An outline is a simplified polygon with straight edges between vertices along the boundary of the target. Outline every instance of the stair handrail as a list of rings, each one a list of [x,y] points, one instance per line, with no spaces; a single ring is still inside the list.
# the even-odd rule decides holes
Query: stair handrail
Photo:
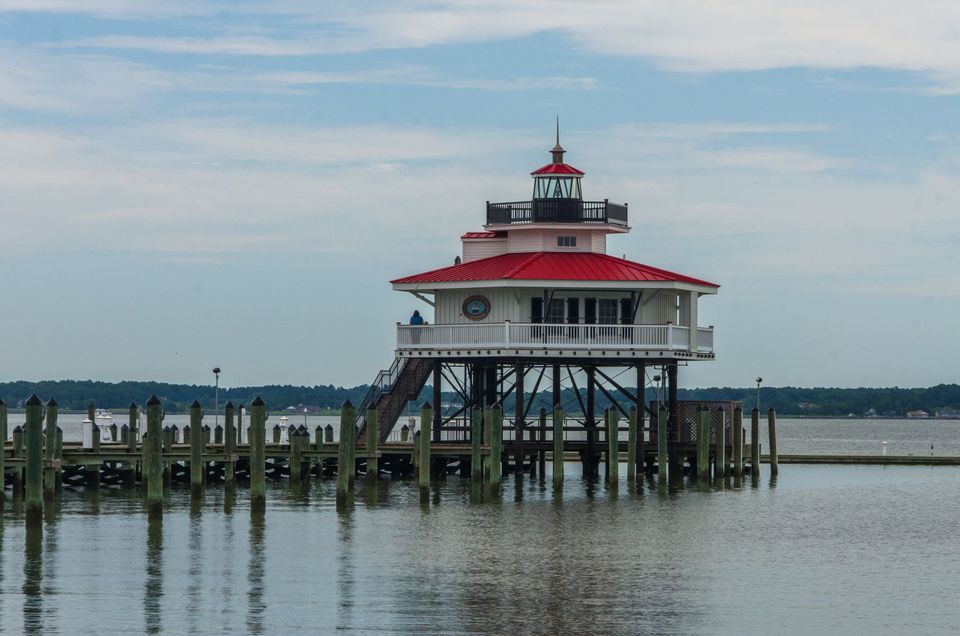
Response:
[[[369,387],[367,392],[357,408],[357,424],[358,428],[365,425],[365,417],[367,409],[371,408],[385,394],[390,393],[407,360],[406,358],[397,357],[389,369],[379,371],[374,381]]]

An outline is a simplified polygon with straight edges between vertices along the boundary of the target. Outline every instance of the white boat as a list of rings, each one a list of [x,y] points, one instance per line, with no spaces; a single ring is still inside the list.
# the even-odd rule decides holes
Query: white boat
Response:
[[[107,409],[101,409],[97,411],[95,418],[96,420],[96,424],[100,431],[100,442],[110,442],[114,441],[110,427],[113,423],[113,417],[111,412]]]

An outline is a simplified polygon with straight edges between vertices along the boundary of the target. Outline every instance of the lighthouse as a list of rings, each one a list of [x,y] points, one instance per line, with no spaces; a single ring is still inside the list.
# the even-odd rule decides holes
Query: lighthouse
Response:
[[[503,415],[513,454],[522,470],[525,444],[536,439],[535,430],[529,430],[545,394],[549,396],[549,409],[567,399],[566,410],[581,413],[582,433],[570,437],[583,440],[581,454],[586,474],[597,469],[597,395],[622,413],[632,406],[645,414],[644,391],[652,383],[661,388],[674,438],[677,427],[677,381],[679,365],[714,360],[714,328],[698,324],[700,298],[718,293],[718,284],[608,254],[608,243],[631,231],[629,206],[609,201],[583,199],[585,172],[567,163],[558,135],[548,163],[533,171],[530,200],[487,203],[483,228],[461,234],[462,252],[455,264],[390,280],[394,290],[412,294],[434,318],[424,325],[396,324],[396,362],[378,376],[365,405],[380,410],[380,436],[385,440],[408,400],[415,398],[429,381],[433,388],[432,441],[456,440],[474,411],[496,403],[512,405]],[[458,397],[442,405],[442,392]]]

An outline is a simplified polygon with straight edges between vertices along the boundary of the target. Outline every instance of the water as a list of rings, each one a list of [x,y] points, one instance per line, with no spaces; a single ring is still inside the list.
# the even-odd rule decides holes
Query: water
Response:
[[[830,454],[879,455],[882,451],[882,441],[887,441],[888,455],[960,456],[960,420],[874,419],[801,419],[779,418],[777,424],[779,454]],[[335,440],[339,435],[339,418],[335,416],[312,416],[291,415],[287,424],[298,426],[305,423],[313,441],[316,427],[329,425],[333,427]],[[58,422],[64,433],[64,440],[68,442],[81,440],[81,423],[85,418],[85,414],[59,414]],[[169,414],[164,420],[164,426],[175,425],[181,429],[190,422],[187,414]],[[761,422],[761,442],[764,449],[768,448],[767,423],[764,415]],[[9,415],[9,430],[24,423],[24,414]],[[399,426],[411,422],[410,418],[401,417],[390,440],[399,440]],[[114,413],[114,421],[119,427],[127,421],[126,413]],[[271,428],[280,422],[280,416],[272,414],[267,424]],[[204,417],[204,423],[213,427],[215,422],[211,415]],[[750,426],[749,418],[744,424],[749,438]],[[249,420],[243,419],[244,435]],[[415,427],[419,418],[413,418],[411,425]],[[576,433],[567,433],[572,438],[577,438]]]
[[[66,490],[38,529],[25,527],[21,502],[9,500],[0,518],[0,633],[326,633],[335,629],[356,633],[711,633],[947,633],[960,624],[960,609],[955,602],[960,552],[954,529],[960,514],[960,470],[949,467],[782,466],[779,482],[704,492],[689,488],[666,492],[649,485],[634,491],[623,480],[616,491],[579,479],[579,465],[570,464],[562,497],[554,496],[549,481],[506,481],[499,499],[473,491],[469,481],[450,476],[422,503],[413,481],[358,482],[354,505],[337,511],[332,479],[293,492],[287,483],[269,485],[266,512],[251,514],[245,487],[232,494],[217,485],[207,490],[202,501],[191,501],[188,490],[174,487],[161,523],[148,520],[138,491],[103,488],[100,492]],[[782,419],[778,424],[780,452],[878,454],[885,439],[892,454],[960,454],[960,421]],[[66,438],[78,437],[80,416],[61,416]],[[310,417],[308,428],[336,420]],[[166,423],[186,424],[186,416],[170,416]]]
[[[215,486],[193,505],[187,490],[174,488],[162,522],[150,522],[135,491],[66,492],[40,529],[27,529],[18,506],[9,501],[0,524],[0,629],[5,633],[328,633],[337,630],[356,633],[674,633],[678,634],[947,633],[960,624],[960,608],[955,602],[960,552],[954,529],[960,514],[960,471],[953,468],[785,466],[778,482],[704,492],[690,488],[667,493],[648,486],[634,492],[622,482],[616,492],[580,480],[571,464],[562,498],[554,496],[549,482],[524,479],[520,488],[507,479],[499,499],[479,498],[467,480],[449,477],[422,503],[412,481],[358,483],[355,504],[337,511],[330,479],[294,493],[286,484],[270,486],[265,513],[251,514],[245,488],[232,495]]]

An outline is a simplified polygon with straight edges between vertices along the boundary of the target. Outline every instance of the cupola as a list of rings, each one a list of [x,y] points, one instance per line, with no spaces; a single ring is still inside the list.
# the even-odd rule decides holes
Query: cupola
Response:
[[[552,162],[531,173],[534,179],[533,199],[571,199],[582,200],[581,179],[585,173],[572,166],[565,163],[563,156],[565,152],[559,141],[559,123],[557,123],[556,136],[556,144],[551,150]]]

